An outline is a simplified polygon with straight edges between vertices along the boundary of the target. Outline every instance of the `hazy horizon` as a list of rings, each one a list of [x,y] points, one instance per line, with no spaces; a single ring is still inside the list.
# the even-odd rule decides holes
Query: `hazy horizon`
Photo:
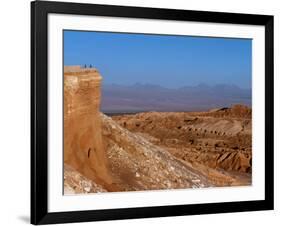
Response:
[[[139,86],[152,86],[161,87],[167,89],[171,89],[171,90],[175,89],[175,90],[184,88],[189,87],[189,88],[204,87],[212,88],[221,86],[225,86],[234,87],[244,90],[252,90],[252,87],[241,87],[237,85],[233,84],[226,84],[222,83],[210,84],[212,85],[208,84],[204,83],[204,82],[192,85],[186,86],[172,87],[168,87],[161,85],[150,83],[144,83],[138,82],[130,84],[112,83],[106,83],[102,82],[102,86],[122,86],[126,87]]]
[[[179,88],[166,88],[158,85],[146,84],[137,84],[129,86],[127,85],[107,85],[103,84],[101,91],[102,92],[101,99],[101,111],[108,113],[140,112],[153,111],[169,112],[190,111],[204,111],[216,108],[220,108],[229,107],[236,104],[242,104],[250,107],[252,103],[251,97],[252,91],[251,89],[242,89],[234,85],[227,85],[223,84],[212,86],[204,85],[204,84],[197,86],[187,86]]]

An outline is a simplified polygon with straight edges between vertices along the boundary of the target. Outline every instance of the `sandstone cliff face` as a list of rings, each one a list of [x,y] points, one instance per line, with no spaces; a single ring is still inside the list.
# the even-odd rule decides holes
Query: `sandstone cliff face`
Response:
[[[101,77],[96,69],[82,69],[78,67],[65,67],[64,70],[64,162],[80,172],[89,179],[92,179],[105,186],[112,184],[112,179],[110,174],[108,171],[108,162],[105,153],[101,133],[101,127],[99,114],[100,96]]]

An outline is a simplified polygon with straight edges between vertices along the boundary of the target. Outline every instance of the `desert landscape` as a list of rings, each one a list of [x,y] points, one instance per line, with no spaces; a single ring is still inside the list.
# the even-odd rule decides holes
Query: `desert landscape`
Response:
[[[125,91],[119,87],[109,90],[102,82],[102,77],[96,68],[82,68],[78,66],[64,66],[64,195],[104,192],[138,191],[168,189],[179,189],[230,186],[251,186],[252,170],[252,122],[251,97],[248,91],[238,90],[234,87],[225,87],[224,93],[230,92],[228,98],[223,98],[213,107],[216,96],[223,96],[211,87],[207,88],[202,85],[198,88],[208,90],[205,97],[198,98],[204,102],[186,101],[184,97],[193,97],[198,90],[193,88],[178,89],[174,91],[165,89],[161,87],[152,87],[155,93],[165,93],[160,97],[152,94],[148,106],[139,95],[128,95],[133,89],[127,87]],[[116,95],[123,93],[126,98]],[[229,106],[225,103],[236,103]],[[150,106],[156,106],[153,111]],[[181,100],[175,102],[175,98]],[[142,86],[140,90],[145,90]]]

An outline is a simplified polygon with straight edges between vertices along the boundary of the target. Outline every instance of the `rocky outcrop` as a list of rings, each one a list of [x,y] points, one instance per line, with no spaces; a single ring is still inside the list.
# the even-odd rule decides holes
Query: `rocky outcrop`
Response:
[[[99,114],[99,107],[101,98],[100,93],[101,82],[102,78],[96,69],[80,68],[78,66],[64,67],[64,162],[88,178],[93,180],[106,187],[110,186],[112,183],[112,178],[108,170],[108,163],[103,144],[101,133],[101,124]]]
[[[228,108],[212,109],[211,111],[201,114],[204,115],[208,115],[210,116],[223,118],[224,117],[233,117],[231,118],[237,117],[235,118],[251,119],[252,115],[252,109],[244,105],[236,104],[238,105],[233,105],[232,107]]]

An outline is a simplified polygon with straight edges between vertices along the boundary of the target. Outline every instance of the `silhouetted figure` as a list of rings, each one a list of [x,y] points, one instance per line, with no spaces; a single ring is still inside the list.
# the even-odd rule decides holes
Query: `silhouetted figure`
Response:
[[[87,65],[85,63],[84,68],[87,68]]]
[[[91,63],[89,67],[92,68],[92,67]]]

